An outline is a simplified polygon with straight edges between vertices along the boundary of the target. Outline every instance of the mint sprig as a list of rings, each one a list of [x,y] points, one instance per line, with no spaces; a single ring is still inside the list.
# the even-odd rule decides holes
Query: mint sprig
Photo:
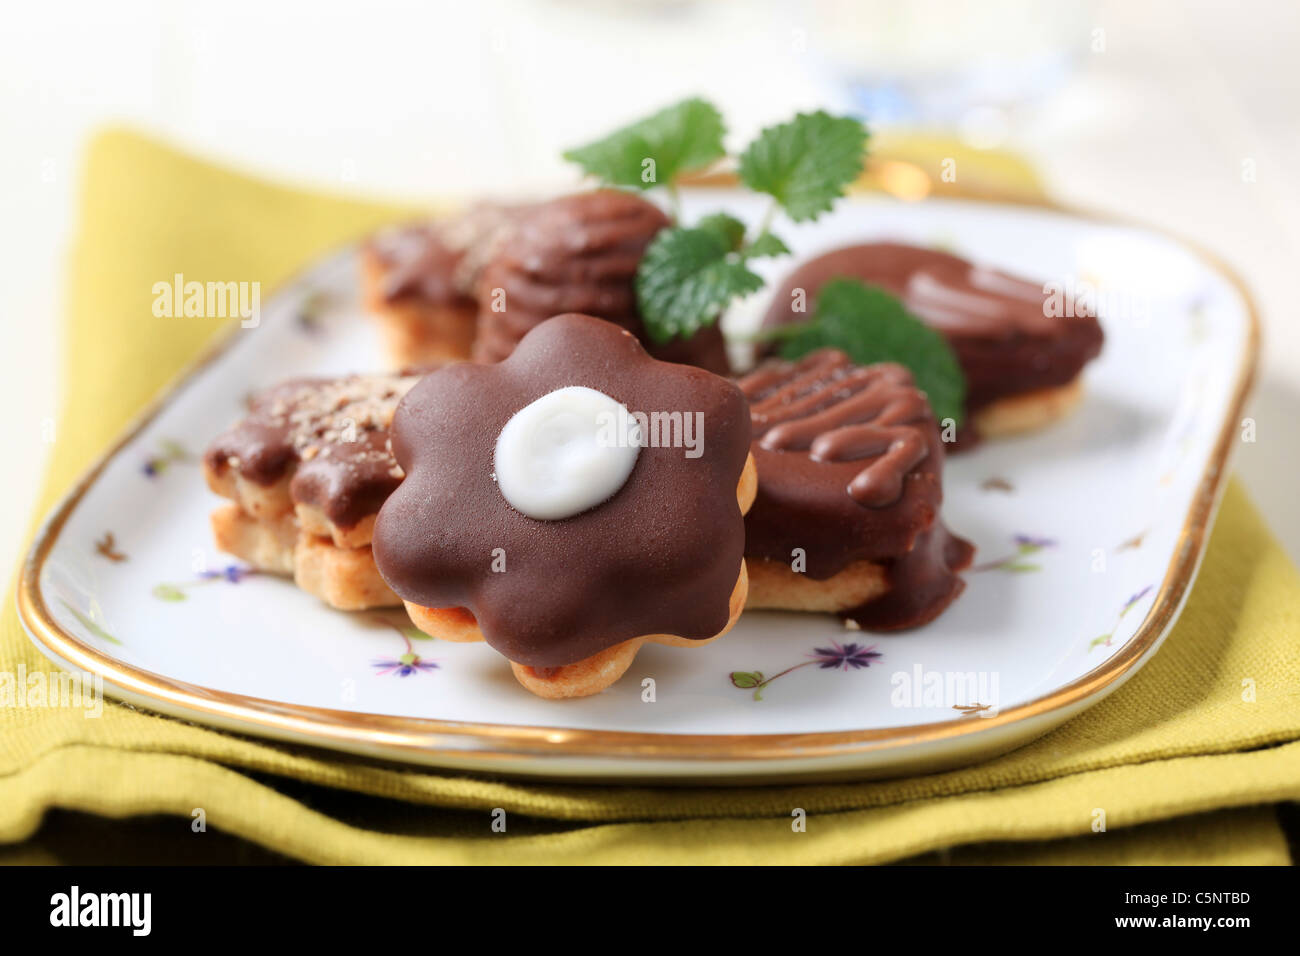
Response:
[[[645,190],[660,184],[671,186],[674,180],[683,173],[703,168],[726,154],[723,142],[725,127],[720,113],[712,104],[700,98],[691,98],[672,105],[642,120],[628,125],[589,145],[565,151],[564,158],[578,164],[589,174],[608,184]]]
[[[766,231],[747,244],[745,223],[727,213],[716,213],[702,218],[694,228],[672,227],[660,231],[649,245],[637,271],[636,289],[641,315],[656,317],[644,323],[652,340],[662,344],[678,336],[688,337],[714,320],[732,299],[759,290],[763,284],[762,278],[748,268],[747,263],[756,258],[787,254],[789,250],[779,238]]]
[[[859,120],[818,111],[763,130],[739,158],[739,176],[745,185],[772,198],[763,222],[750,234],[743,222],[724,212],[705,216],[689,229],[679,224],[659,232],[639,264],[636,287],[641,318],[651,339],[662,344],[679,335],[688,336],[716,320],[733,298],[761,289],[763,280],[746,266],[753,259],[790,254],[788,246],[769,229],[773,216],[782,209],[794,221],[814,219],[829,207],[861,170],[868,133]],[[588,145],[567,151],[564,156],[607,185],[645,190],[658,185],[667,188],[676,220],[677,200],[675,181],[681,174],[707,166],[725,155],[723,119],[715,107],[701,98],[686,99]]]
[[[799,115],[791,121],[764,129],[739,158],[739,177],[750,189],[773,196],[793,221],[812,220],[831,208],[833,202],[862,171],[869,135],[863,123],[855,118],[833,116],[823,111]]]
[[[831,347],[844,351],[855,363],[863,365],[879,362],[896,362],[909,368],[918,387],[925,392],[938,420],[961,423],[966,387],[965,379],[953,350],[943,335],[907,312],[903,302],[885,290],[853,279],[834,279],[819,288],[816,308],[809,322],[780,328],[775,334],[783,340],[779,350],[783,358],[796,359],[820,348]]]
[[[662,344],[679,335],[688,337],[715,319],[723,307],[734,297],[750,293],[762,287],[762,279],[747,268],[739,253],[731,248],[723,233],[714,227],[690,228],[672,227],[660,231],[647,249],[638,272],[636,286],[642,316],[654,316],[654,321],[646,321],[645,326],[652,340]]]

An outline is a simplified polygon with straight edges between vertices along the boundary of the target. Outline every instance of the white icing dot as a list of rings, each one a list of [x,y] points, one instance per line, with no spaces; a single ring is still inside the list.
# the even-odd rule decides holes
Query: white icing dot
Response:
[[[503,427],[496,442],[494,461],[496,481],[505,499],[519,512],[538,520],[560,520],[595,507],[613,496],[629,478],[640,452],[640,429],[623,405],[601,391],[573,385],[550,392],[518,411]]]

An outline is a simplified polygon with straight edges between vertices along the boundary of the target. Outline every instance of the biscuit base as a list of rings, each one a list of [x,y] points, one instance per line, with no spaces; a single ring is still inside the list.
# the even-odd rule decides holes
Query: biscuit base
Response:
[[[216,547],[221,551],[234,555],[260,571],[271,573],[292,575],[294,568],[294,551],[300,534],[292,514],[269,520],[259,520],[244,512],[237,504],[222,505],[211,513],[210,522]]]
[[[203,465],[203,474],[209,489],[215,493],[234,502],[235,506],[258,522],[271,523],[283,520],[291,521],[296,515],[297,526],[310,535],[331,540],[338,548],[351,549],[366,547],[371,543],[376,516],[368,515],[352,526],[342,526],[331,520],[322,509],[310,504],[292,502],[290,490],[292,475],[287,475],[269,485],[262,485],[245,478],[232,468],[216,471],[205,461]]]
[[[532,666],[510,661],[511,670],[521,685],[537,696],[549,699],[579,698],[599,693],[620,679],[631,665],[641,647],[648,642],[678,647],[698,647],[722,637],[734,626],[745,606],[749,587],[746,563],[742,560],[737,581],[729,600],[729,618],[723,629],[713,636],[699,640],[664,634],[645,635],[622,642],[575,663],[549,668]],[[416,627],[435,638],[457,642],[483,641],[483,636],[472,614],[464,608],[428,608],[406,601],[406,609]]]
[[[747,514],[752,507],[756,497],[758,485],[758,477],[756,463],[753,455],[751,452],[747,457],[737,487],[737,502],[742,515]]]
[[[380,576],[370,547],[340,548],[327,539],[303,533],[291,513],[273,521],[260,521],[245,512],[237,505],[231,504],[216,509],[211,516],[213,535],[218,548],[237,557],[261,571],[292,576],[297,586],[340,611],[400,606],[402,602]]]
[[[865,560],[851,563],[838,573],[824,580],[811,579],[806,573],[795,572],[785,563],[750,556],[746,560],[749,567],[749,592],[746,608],[751,610],[766,609],[821,613],[839,613],[858,608],[885,595],[891,589],[885,565]]]
[[[370,547],[346,549],[338,547],[328,540],[302,533],[294,552],[294,582],[303,590],[320,598],[332,607],[341,610],[358,610],[400,606],[401,601],[380,575]]]
[[[1040,429],[1064,417],[1074,410],[1082,400],[1083,390],[1081,378],[1077,377],[1065,385],[1041,389],[1005,397],[989,404],[971,414],[972,424],[980,438],[995,439]]]
[[[369,249],[362,256],[363,293],[367,310],[379,323],[386,349],[393,364],[398,367],[469,359],[474,340],[477,323],[477,304],[467,298],[463,302],[435,303],[409,299],[391,301],[384,295],[383,286],[387,270],[385,264]]]
[[[245,478],[234,467],[216,470],[205,460],[202,465],[203,475],[210,490],[220,496],[232,501],[249,516],[260,521],[273,521],[291,513],[294,508],[289,489],[292,475],[287,475],[268,485],[263,485]]]
[[[304,532],[312,536],[329,540],[338,548],[353,549],[366,547],[371,545],[376,518],[375,514],[368,515],[351,527],[340,526],[326,516],[325,512],[316,506],[299,502],[294,508],[299,526]]]

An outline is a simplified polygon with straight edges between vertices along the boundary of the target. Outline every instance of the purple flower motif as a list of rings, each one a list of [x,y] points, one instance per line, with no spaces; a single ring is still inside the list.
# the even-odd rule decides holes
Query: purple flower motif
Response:
[[[1121,621],[1134,606],[1153,589],[1153,585],[1148,585],[1131,596],[1121,608],[1115,618],[1115,622],[1110,631],[1095,638],[1089,643],[1088,651],[1097,646],[1111,647],[1116,629],[1119,627]]]
[[[1128,612],[1133,606],[1152,590],[1152,585],[1148,585],[1130,597],[1123,606],[1120,615],[1122,616]]]
[[[845,671],[869,668],[872,662],[883,657],[882,653],[876,651],[874,646],[864,646],[854,643],[843,645],[833,640],[829,648],[815,647],[813,653],[805,655],[808,659],[787,668],[768,678],[762,671],[734,671],[729,676],[731,683],[739,689],[752,690],[754,701],[763,700],[762,691],[774,681],[802,668],[815,665],[820,669],[834,669],[841,668]]]
[[[1058,542],[1054,539],[1043,536],[1018,533],[1012,536],[1012,541],[1016,548],[1014,553],[1005,557],[975,565],[968,570],[972,573],[991,571],[1000,571],[1020,573],[1039,571],[1041,566],[1031,561],[1023,560],[1028,556],[1035,554],[1040,551],[1056,547]]]
[[[199,571],[194,580],[178,584],[164,583],[156,585],[152,592],[154,596],[161,600],[176,602],[187,600],[187,590],[199,586],[216,581],[225,581],[232,584],[237,584],[244,579],[260,574],[257,569],[234,564],[222,568]]]
[[[378,667],[377,676],[383,676],[394,673],[401,677],[406,677],[421,671],[427,672],[438,669],[439,665],[435,662],[423,660],[419,655],[409,652],[396,659],[389,659],[379,658],[372,660],[372,666]]]
[[[199,577],[204,580],[210,580],[223,579],[233,584],[237,584],[242,580],[258,573],[254,569],[232,564],[220,569],[207,570],[200,572]]]
[[[807,655],[822,669],[833,669],[842,667],[845,671],[869,667],[873,661],[884,656],[872,646],[861,646],[856,643],[841,644],[832,640],[830,648],[814,648],[814,654]]]
[[[142,471],[145,476],[152,478],[159,476],[173,463],[194,461],[192,457],[182,444],[174,441],[165,439],[159,442],[161,453],[146,459],[142,466]]]

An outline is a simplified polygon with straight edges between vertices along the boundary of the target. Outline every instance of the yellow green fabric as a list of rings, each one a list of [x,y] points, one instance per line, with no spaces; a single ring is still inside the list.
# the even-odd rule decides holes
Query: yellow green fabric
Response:
[[[111,818],[155,816],[130,825],[182,843],[188,858],[202,859],[204,835],[191,832],[191,812],[202,808],[209,827],[302,861],[422,863],[887,863],[921,856],[921,862],[1165,862],[1282,863],[1289,857],[1271,805],[1300,796],[1300,577],[1236,484],[1229,486],[1196,587],[1176,628],[1151,663],[1111,697],[1042,739],[980,766],[894,781],[736,789],[582,786],[484,779],[384,765],[240,737],[107,703],[102,718],[89,720],[73,709],[0,709],[0,846],[0,862],[53,862],[62,857],[42,844],[41,821],[53,807]],[[320,252],[410,212],[409,208],[361,202],[275,186],[196,160],[132,133],[111,130],[89,147],[71,279],[63,376],[66,394],[39,513],[44,514],[91,460],[217,329],[201,320],[158,319],[151,314],[152,284],[173,274],[258,280],[269,289]],[[0,631],[0,670],[50,668],[21,631],[10,596]],[[798,806],[808,811],[807,831],[792,832],[790,812]],[[491,831],[491,811],[506,810],[506,834]],[[1093,833],[1094,810],[1105,810],[1106,832]],[[1255,684],[1255,700],[1243,700],[1242,681]]]

